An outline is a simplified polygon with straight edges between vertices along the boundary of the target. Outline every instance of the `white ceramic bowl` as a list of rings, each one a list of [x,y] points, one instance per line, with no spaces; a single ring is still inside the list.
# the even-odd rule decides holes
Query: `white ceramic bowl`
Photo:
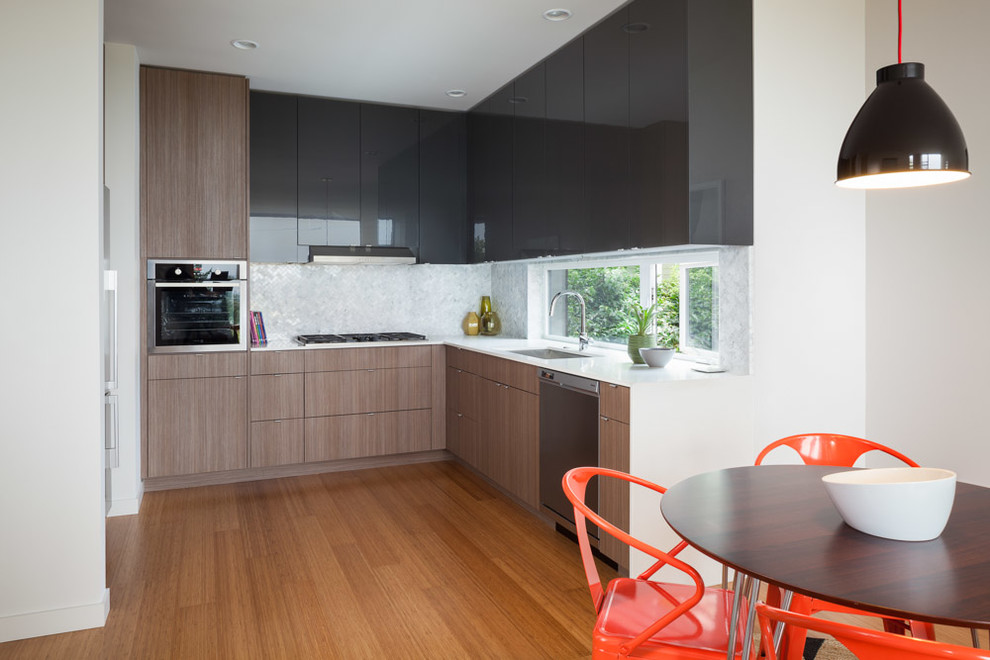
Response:
[[[955,494],[956,474],[948,469],[899,467],[894,468],[867,469],[839,472],[822,477],[826,491],[845,522],[861,532],[884,538],[907,541],[925,541],[939,537],[950,516]]]
[[[666,347],[645,347],[639,349],[640,355],[649,367],[665,367],[671,360],[676,352],[675,349]]]

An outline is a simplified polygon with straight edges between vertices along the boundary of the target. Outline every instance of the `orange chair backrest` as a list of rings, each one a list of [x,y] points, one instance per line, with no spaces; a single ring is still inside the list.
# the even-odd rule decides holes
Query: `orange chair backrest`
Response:
[[[772,641],[772,623],[777,622],[831,635],[861,660],[929,660],[933,658],[951,658],[957,660],[990,660],[990,651],[960,646],[867,629],[783,610],[760,603],[756,605],[765,660],[777,660]]]
[[[694,568],[674,556],[688,545],[684,540],[666,553],[628,534],[603,518],[584,503],[588,482],[595,476],[619,479],[642,486],[661,494],[665,493],[666,489],[646,480],[620,471],[596,467],[578,467],[567,471],[562,480],[562,489],[574,508],[575,523],[582,559],[596,611],[600,609],[604,593],[586,529],[586,521],[590,520],[604,532],[656,559],[656,563],[639,575],[638,579],[647,579],[664,565],[669,565],[687,574],[697,586],[697,594],[691,605],[700,600],[704,585],[700,575]]]
[[[788,446],[797,452],[806,465],[844,466],[853,466],[862,455],[870,451],[880,451],[896,458],[911,467],[919,467],[918,463],[897,451],[875,442],[858,437],[835,434],[801,434],[783,438],[770,444],[762,450],[754,463],[759,466],[770,452],[780,446]]]

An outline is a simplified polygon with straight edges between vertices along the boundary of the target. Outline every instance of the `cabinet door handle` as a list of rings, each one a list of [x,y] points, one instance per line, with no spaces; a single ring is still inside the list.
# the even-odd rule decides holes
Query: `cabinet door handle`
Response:
[[[280,419],[276,419],[272,421],[277,424],[281,424],[282,422],[282,420]]]
[[[276,377],[280,377],[284,374],[278,373],[274,374],[272,374]]]
[[[375,369],[366,369],[366,372],[371,373],[375,372],[377,370]]]
[[[618,386],[616,384],[610,383],[607,385],[611,388],[617,388]]]

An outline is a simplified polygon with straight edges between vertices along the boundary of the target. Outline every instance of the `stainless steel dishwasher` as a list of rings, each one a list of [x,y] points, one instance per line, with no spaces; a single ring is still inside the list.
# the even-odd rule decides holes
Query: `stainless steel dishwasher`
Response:
[[[541,509],[552,517],[557,524],[575,532],[573,508],[563,492],[561,484],[563,476],[570,468],[582,466],[597,466],[599,462],[599,381],[541,368],[540,376],[540,493]],[[588,485],[585,502],[597,512],[598,500],[597,478]],[[589,524],[589,532],[597,537],[597,528]]]

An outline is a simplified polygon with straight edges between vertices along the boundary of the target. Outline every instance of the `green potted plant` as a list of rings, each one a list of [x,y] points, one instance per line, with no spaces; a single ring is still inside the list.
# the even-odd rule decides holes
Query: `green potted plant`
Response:
[[[629,332],[627,353],[635,364],[645,364],[639,352],[639,348],[656,346],[656,336],[653,332],[654,328],[654,321],[657,311],[657,307],[655,303],[646,308],[638,303],[633,303],[633,312],[632,319],[627,325]]]

